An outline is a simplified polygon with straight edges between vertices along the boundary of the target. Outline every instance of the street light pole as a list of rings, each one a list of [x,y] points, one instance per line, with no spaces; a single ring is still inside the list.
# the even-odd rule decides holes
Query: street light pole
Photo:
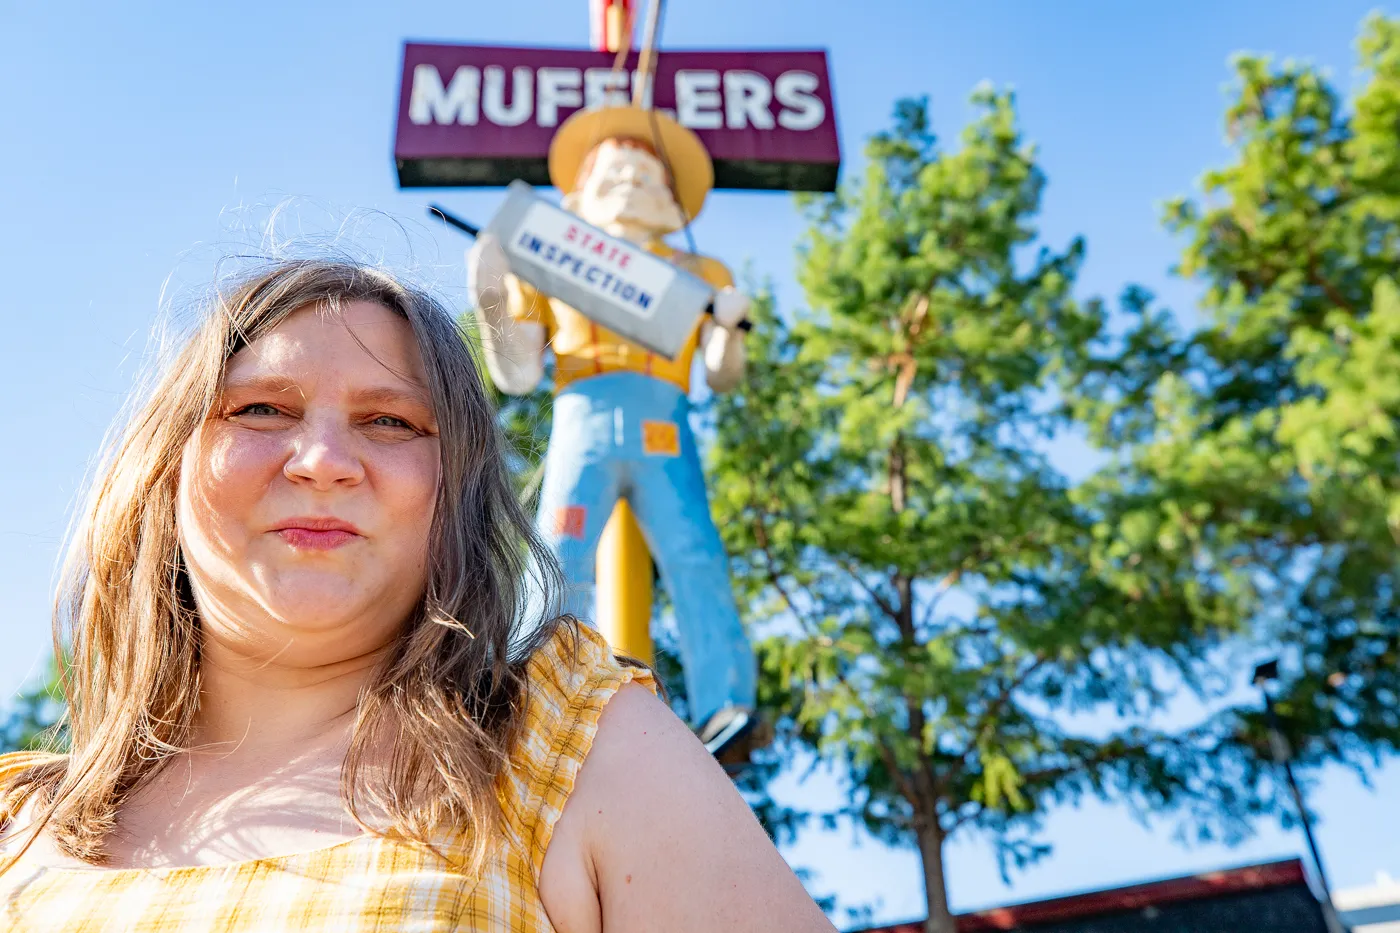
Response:
[[[1272,755],[1276,763],[1281,765],[1300,819],[1319,883],[1323,893],[1325,917],[1329,930],[1347,933],[1347,928],[1341,923],[1334,906],[1322,858],[1312,828],[1311,818],[1293,771],[1291,760],[1291,749],[1282,730],[1267,684],[1278,679],[1278,660],[1274,659],[1257,666],[1254,672],[1253,682],[1260,689],[1264,702]]]

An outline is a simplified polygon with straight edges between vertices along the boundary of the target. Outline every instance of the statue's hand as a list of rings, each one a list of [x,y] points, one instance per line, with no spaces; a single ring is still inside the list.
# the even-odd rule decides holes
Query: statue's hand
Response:
[[[751,304],[749,298],[731,286],[727,286],[716,293],[713,303],[714,317],[717,324],[729,330],[734,330],[742,322],[747,320]]]
[[[483,232],[467,251],[466,260],[468,288],[476,307],[488,313],[503,309],[506,298],[505,276],[509,273],[509,264],[500,242],[494,234]]]

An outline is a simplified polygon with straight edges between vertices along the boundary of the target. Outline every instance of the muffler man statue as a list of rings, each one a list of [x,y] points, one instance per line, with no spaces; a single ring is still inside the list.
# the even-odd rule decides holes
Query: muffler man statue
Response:
[[[699,137],[664,114],[625,105],[575,113],[555,134],[548,157],[551,180],[564,193],[563,206],[594,227],[639,245],[715,286],[714,312],[694,324],[680,354],[669,360],[627,340],[512,275],[499,240],[485,235],[467,252],[468,281],[482,320],[482,337],[489,373],[502,392],[526,395],[543,378],[546,350],[553,350],[555,399],[537,522],[539,532],[561,561],[569,585],[567,610],[591,619],[598,541],[619,497],[629,501],[674,607],[692,722],[711,752],[735,751],[753,723],[756,664],[733,598],[723,546],[711,516],[695,440],[688,422],[690,377],[694,355],[701,353],[707,385],[717,393],[736,387],[744,372],[743,326],[750,301],[734,289],[730,272],[715,259],[675,250],[661,240],[697,216],[714,181],[711,161]]]

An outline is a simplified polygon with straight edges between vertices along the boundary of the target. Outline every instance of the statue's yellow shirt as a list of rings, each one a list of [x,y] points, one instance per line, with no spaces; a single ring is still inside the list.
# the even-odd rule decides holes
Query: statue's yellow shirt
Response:
[[[546,329],[547,341],[555,356],[554,388],[556,392],[575,381],[610,372],[625,371],[642,373],[669,382],[688,394],[692,364],[703,320],[697,322],[674,360],[669,360],[629,341],[586,317],[558,299],[546,296],[513,275],[507,278],[511,314],[517,320],[541,323]],[[732,285],[734,281],[727,268],[717,260],[675,250],[663,242],[655,241],[644,248],[695,275],[717,289]]]

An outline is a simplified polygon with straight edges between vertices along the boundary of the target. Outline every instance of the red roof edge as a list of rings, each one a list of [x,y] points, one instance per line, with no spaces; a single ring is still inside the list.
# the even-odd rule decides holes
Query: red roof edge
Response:
[[[1301,859],[1293,858],[1284,860],[1167,879],[958,915],[955,920],[959,933],[1005,930],[1027,925],[1049,923],[1188,901],[1208,899],[1225,895],[1307,884]],[[922,933],[924,923],[917,921],[865,929],[859,933]]]

